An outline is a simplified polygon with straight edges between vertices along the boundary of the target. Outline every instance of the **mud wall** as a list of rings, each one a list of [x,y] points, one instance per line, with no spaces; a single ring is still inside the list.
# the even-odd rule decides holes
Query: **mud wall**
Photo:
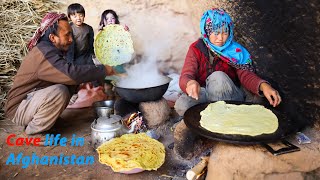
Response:
[[[89,24],[93,27],[96,33],[102,12],[107,9],[112,9],[116,11],[122,25],[126,24],[129,28],[133,39],[135,52],[138,57],[146,54],[147,52],[154,57],[160,66],[162,72],[178,72],[182,67],[186,52],[190,43],[197,38],[196,29],[193,25],[192,21],[190,21],[191,11],[189,11],[188,3],[184,0],[175,1],[163,0],[121,0],[117,1],[107,0],[102,1],[97,0],[87,1],[81,0],[75,1],[71,0],[63,1],[66,6],[61,10],[66,12],[67,6],[71,3],[77,2],[83,5],[86,11],[85,22]]]

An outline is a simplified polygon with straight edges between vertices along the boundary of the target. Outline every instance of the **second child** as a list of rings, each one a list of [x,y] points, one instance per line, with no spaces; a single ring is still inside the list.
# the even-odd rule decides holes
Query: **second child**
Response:
[[[67,55],[67,59],[69,63],[80,65],[94,64],[92,59],[94,55],[94,48],[93,44],[94,40],[94,35],[93,28],[89,25],[84,23],[85,13],[85,9],[81,4],[75,3],[68,6],[68,10],[67,11],[69,19],[73,22],[70,23],[73,33],[73,42],[68,51]],[[77,94],[73,95],[67,108],[76,108],[91,107],[93,102],[100,101],[107,99],[107,97],[104,91],[102,86],[98,85],[102,83],[94,82],[82,84]]]

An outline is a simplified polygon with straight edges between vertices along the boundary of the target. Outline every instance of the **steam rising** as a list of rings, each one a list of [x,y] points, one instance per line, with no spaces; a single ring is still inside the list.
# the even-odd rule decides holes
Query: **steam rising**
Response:
[[[168,45],[171,39],[165,37],[161,37],[163,34],[150,34],[150,32],[156,32],[156,30],[145,29],[146,33],[143,33],[144,37],[148,36],[155,37],[159,37],[156,42],[155,40],[142,42],[143,46],[142,51],[140,51],[142,58],[141,62],[134,65],[126,69],[127,77],[121,79],[117,83],[117,87],[137,89],[153,87],[159,86],[170,82],[171,79],[161,74],[157,66],[157,60],[163,59],[162,55],[166,52],[170,51]],[[150,26],[151,28],[155,26]],[[149,38],[152,39],[154,38]]]
[[[167,83],[171,80],[169,78],[160,74],[157,67],[156,62],[149,59],[148,60],[134,65],[132,66],[128,69],[126,69],[128,76],[124,78],[122,78],[117,82],[117,86],[119,87],[126,88],[133,88],[138,89],[152,87],[159,86]]]

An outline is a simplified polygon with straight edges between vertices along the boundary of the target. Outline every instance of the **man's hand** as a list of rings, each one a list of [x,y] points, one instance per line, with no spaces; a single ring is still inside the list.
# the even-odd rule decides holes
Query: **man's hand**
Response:
[[[107,73],[107,76],[114,75],[116,74],[116,72],[113,68],[112,66],[104,65]],[[92,58],[92,59],[95,65],[97,66],[98,65],[102,65],[102,63],[95,57]]]
[[[281,100],[281,98],[277,90],[273,89],[268,83],[262,82],[264,83],[261,83],[259,87],[260,91],[262,91],[264,95],[268,100],[271,106],[275,107],[280,104]]]
[[[105,65],[104,64],[107,74],[107,76],[115,75],[116,73],[116,72],[111,66]]]
[[[187,82],[186,93],[187,91],[188,96],[189,96],[197,100],[199,99],[200,87],[199,83],[198,82],[194,80],[191,80]]]

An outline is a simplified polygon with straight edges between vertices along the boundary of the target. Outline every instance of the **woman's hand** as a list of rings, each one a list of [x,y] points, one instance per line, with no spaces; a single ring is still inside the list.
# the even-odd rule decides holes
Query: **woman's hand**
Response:
[[[191,80],[187,82],[186,93],[187,91],[188,96],[189,96],[197,100],[199,99],[200,87],[199,83],[198,82],[194,80]]]
[[[275,107],[280,104],[281,100],[281,98],[278,91],[272,88],[268,83],[264,82],[262,83],[261,83],[259,87],[260,91],[262,91],[264,95],[268,100],[271,106]]]

